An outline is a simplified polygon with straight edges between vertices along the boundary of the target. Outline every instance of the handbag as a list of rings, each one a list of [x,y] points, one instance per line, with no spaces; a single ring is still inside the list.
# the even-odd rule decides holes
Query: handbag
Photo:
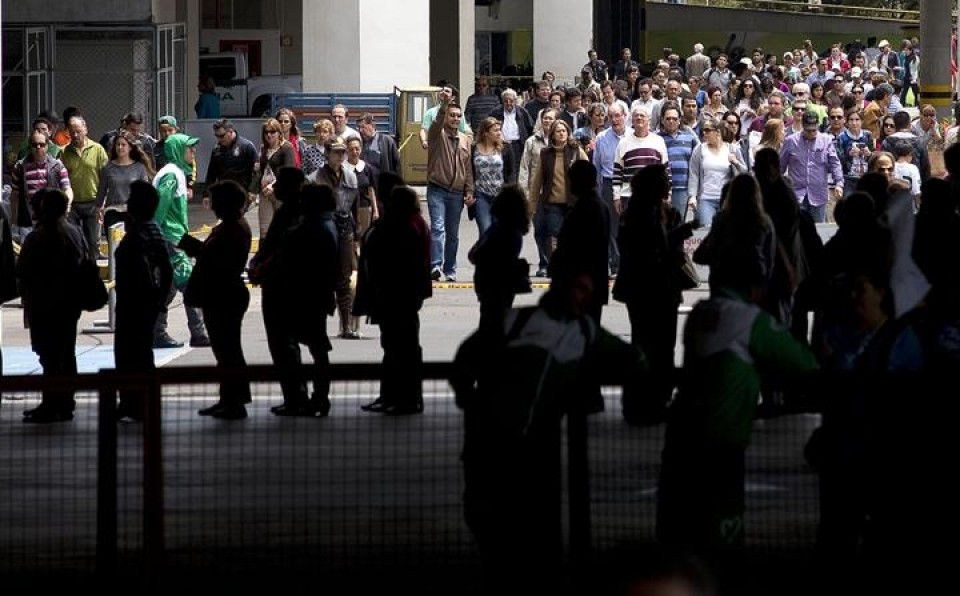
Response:
[[[100,271],[98,265],[90,259],[83,259],[77,269],[77,292],[76,296],[81,309],[90,312],[96,311],[104,307],[108,301],[108,293],[104,283],[100,276]]]
[[[695,264],[693,262],[690,254],[684,251],[683,261],[676,271],[676,276],[677,286],[682,290],[691,290],[699,287],[701,283],[701,279]]]
[[[511,280],[511,290],[516,294],[532,293],[532,287],[529,275],[529,262],[524,258],[519,258],[514,262]]]

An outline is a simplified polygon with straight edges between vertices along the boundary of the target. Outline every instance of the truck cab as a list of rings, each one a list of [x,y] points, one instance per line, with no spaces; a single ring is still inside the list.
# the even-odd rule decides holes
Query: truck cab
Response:
[[[213,77],[216,87],[216,93],[220,100],[221,115],[227,117],[258,117],[269,114],[274,96],[286,93],[296,93],[302,91],[302,76],[292,75],[250,76],[246,53],[238,51],[221,52],[201,54],[199,58],[199,69],[201,76],[206,75]]]

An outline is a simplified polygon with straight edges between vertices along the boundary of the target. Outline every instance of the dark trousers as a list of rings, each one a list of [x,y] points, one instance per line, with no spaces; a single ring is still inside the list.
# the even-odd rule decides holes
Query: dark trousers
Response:
[[[117,311],[116,318],[114,351],[115,367],[120,373],[135,375],[146,375],[152,373],[155,369],[153,349],[153,331],[158,311],[152,310],[131,312],[125,309]],[[145,385],[141,390],[120,390],[120,411],[136,415],[142,415],[145,397],[149,394]]]
[[[381,346],[383,350],[383,371],[381,381],[381,399],[385,404],[402,407],[422,405],[422,351],[419,341],[420,320],[418,311],[401,311],[388,314],[378,320],[381,333]]]
[[[249,300],[248,296],[246,303],[233,305],[219,305],[212,308],[203,308],[203,315],[212,350],[216,358],[218,369],[239,370],[247,367],[241,341],[242,322]],[[240,379],[229,379],[220,383],[220,402],[231,407],[251,402],[250,382]]]
[[[88,258],[95,261],[99,255],[99,248],[100,228],[97,202],[95,200],[83,202],[73,202],[70,211],[70,221],[80,228],[87,244]]]
[[[566,216],[570,208],[566,203],[546,203],[540,202],[538,206],[537,212],[534,218],[534,231],[540,259],[539,269],[548,269],[551,258],[556,248],[556,242]]]
[[[30,333],[33,350],[37,355],[45,376],[64,375],[77,375],[77,365],[75,352],[77,329],[77,319],[68,319],[43,321],[31,319]],[[75,404],[73,390],[52,389],[43,392],[41,405],[47,408],[63,411],[73,411]]]
[[[617,213],[614,207],[612,179],[604,178],[602,182],[601,195],[604,203],[607,207],[609,211],[610,235],[608,247],[608,252],[609,266],[611,273],[617,274],[619,268],[620,256],[619,252],[618,239],[620,224],[620,217]]]
[[[329,352],[331,345],[326,336],[318,336],[307,341],[298,338],[295,332],[297,326],[295,318],[290,316],[284,302],[269,289],[264,288],[262,294],[262,311],[269,349],[274,365],[280,374],[284,405],[298,407],[305,405],[308,399],[306,383],[300,376],[302,361],[300,344],[304,343],[308,348],[314,361],[313,378],[314,385],[313,389],[314,397],[321,398],[329,397],[330,371]]]
[[[640,304],[633,302],[626,304],[631,328],[631,344],[642,349],[648,360],[651,372],[650,391],[643,391],[638,395],[630,397],[642,398],[646,404],[632,404],[633,407],[652,408],[655,413],[665,407],[671,398],[673,389],[672,378],[674,366],[678,316],[677,305],[671,300],[664,299],[661,304],[644,303]]]

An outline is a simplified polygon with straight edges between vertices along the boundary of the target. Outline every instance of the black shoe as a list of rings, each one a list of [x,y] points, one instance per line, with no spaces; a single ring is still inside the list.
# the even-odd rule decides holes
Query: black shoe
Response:
[[[43,407],[41,405],[35,406],[37,407],[27,409],[23,411],[23,416],[24,418],[33,416],[33,415],[39,411],[41,411]]]
[[[247,413],[246,408],[242,405],[228,405],[220,408],[210,414],[214,418],[226,420],[238,420],[247,418]]]
[[[388,406],[380,396],[377,399],[370,403],[359,406],[361,410],[367,412],[380,413],[385,411]]]
[[[423,409],[422,405],[393,405],[389,406],[383,410],[383,413],[389,416],[399,416],[414,415],[422,413]]]
[[[211,345],[209,337],[206,335],[191,338],[189,343],[190,347],[208,347]]]
[[[442,273],[440,269],[434,269],[431,273],[431,277],[432,281],[440,281],[442,278]]]
[[[548,277],[548,273],[546,269],[540,269],[536,270],[535,277],[542,278],[546,278]]]
[[[278,407],[270,409],[272,413],[277,416],[312,416],[313,414],[307,404],[299,405],[291,405],[285,404]]]
[[[314,417],[318,417],[319,418],[328,416],[331,409],[331,403],[328,397],[313,396],[310,401],[308,407]]]
[[[226,407],[222,402],[218,402],[213,405],[199,410],[198,411],[199,416],[212,416],[218,411]]]
[[[164,334],[155,338],[153,344],[153,348],[156,349],[179,348],[185,345],[181,342],[177,341],[167,334]]]
[[[39,408],[30,415],[23,418],[23,422],[28,423],[48,423],[68,421],[73,420],[73,413],[69,411],[65,410],[46,408]]]

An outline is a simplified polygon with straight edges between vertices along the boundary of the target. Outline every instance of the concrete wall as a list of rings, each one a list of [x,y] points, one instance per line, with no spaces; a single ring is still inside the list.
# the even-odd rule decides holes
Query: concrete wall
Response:
[[[582,66],[587,62],[586,53],[593,45],[593,3],[582,0],[535,0],[533,20],[534,26],[534,78],[539,79],[541,73],[547,70],[553,71],[559,81],[572,82]]]
[[[429,83],[429,0],[407,0],[401,3],[390,0],[359,0],[355,2],[340,2],[336,0],[315,0],[303,13],[303,72],[305,92],[390,92],[394,86],[423,86]],[[448,50],[448,54],[456,58],[455,52]]]

